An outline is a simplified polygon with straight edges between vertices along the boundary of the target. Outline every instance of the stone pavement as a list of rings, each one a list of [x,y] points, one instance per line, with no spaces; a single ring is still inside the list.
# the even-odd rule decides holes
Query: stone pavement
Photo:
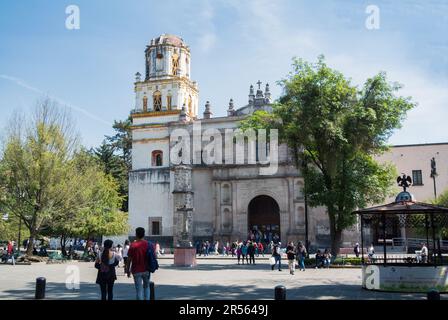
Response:
[[[294,276],[290,275],[285,263],[282,271],[271,271],[267,259],[255,265],[236,265],[235,260],[227,259],[200,259],[197,268],[179,268],[173,266],[173,259],[159,259],[160,269],[151,277],[155,284],[155,291],[156,299],[273,299],[275,286],[281,284],[287,288],[287,299],[427,299],[425,294],[386,293],[369,291],[361,289],[361,269],[309,269],[304,272],[297,271]],[[63,264],[52,264],[38,263],[31,265],[0,265],[0,299],[34,299],[35,278],[42,276],[47,278],[46,299],[99,299],[99,287],[95,283],[96,274],[97,270],[93,267],[93,263],[83,262],[72,262]],[[114,289],[115,299],[135,299],[135,293],[132,278],[126,278],[121,268]],[[80,288],[76,290],[66,288],[66,279],[72,274],[70,268],[79,268],[80,280]],[[447,299],[446,295],[441,298]]]

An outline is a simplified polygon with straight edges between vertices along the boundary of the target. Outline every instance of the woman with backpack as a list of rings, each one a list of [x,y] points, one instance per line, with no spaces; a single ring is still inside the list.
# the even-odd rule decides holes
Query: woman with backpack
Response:
[[[96,283],[100,285],[101,295],[101,300],[113,300],[113,287],[114,283],[117,278],[115,268],[123,258],[111,249],[113,244],[112,240],[105,240],[104,243],[103,250],[98,256],[95,262],[95,268],[98,269],[98,275],[97,273]]]

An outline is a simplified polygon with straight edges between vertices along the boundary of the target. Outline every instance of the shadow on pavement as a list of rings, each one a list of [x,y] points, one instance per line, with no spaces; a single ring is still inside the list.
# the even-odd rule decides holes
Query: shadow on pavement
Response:
[[[200,285],[158,285],[155,283],[155,295],[157,300],[177,299],[192,300],[215,300],[219,299],[230,300],[253,300],[274,299],[274,288],[261,288],[254,285],[238,285],[230,286],[214,284]],[[341,283],[335,283],[327,285],[309,285],[291,288],[287,288],[287,300],[296,300],[331,299],[354,300],[381,300],[426,299],[426,294],[408,294],[375,292],[362,289],[359,285],[349,285]],[[46,299],[51,300],[98,300],[100,297],[99,286],[93,283],[80,283],[80,290],[70,290],[62,283],[47,283],[46,294]],[[20,289],[7,290],[2,292],[2,299],[34,299],[34,283],[28,283],[26,288]],[[114,288],[114,298],[118,300],[135,300],[135,295],[134,285],[131,283],[124,283],[116,282]],[[443,296],[442,299],[448,299]]]

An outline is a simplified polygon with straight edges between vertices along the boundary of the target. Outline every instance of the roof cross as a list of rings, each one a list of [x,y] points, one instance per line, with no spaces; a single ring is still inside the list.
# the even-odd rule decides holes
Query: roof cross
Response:
[[[260,87],[262,82],[260,80],[256,83],[258,84],[258,88],[260,91]]]

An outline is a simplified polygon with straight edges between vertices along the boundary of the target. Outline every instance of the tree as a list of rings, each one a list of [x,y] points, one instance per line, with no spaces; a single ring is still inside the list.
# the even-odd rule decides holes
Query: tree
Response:
[[[72,197],[66,198],[65,209],[54,215],[52,220],[49,224],[50,234],[61,237],[61,244],[62,250],[64,253],[66,239],[72,237],[78,237],[89,238],[99,235],[118,235],[128,232],[129,228],[127,222],[127,214],[119,210],[123,200],[119,193],[117,181],[109,174],[104,173],[102,168],[94,157],[88,151],[80,150],[75,155],[68,165],[67,169],[72,177],[71,182],[68,187],[71,191]]]
[[[304,190],[311,206],[326,206],[329,219],[332,255],[337,255],[341,244],[343,230],[355,223],[355,217],[350,213],[357,208],[382,201],[390,193],[396,173],[391,165],[377,163],[373,157],[387,149],[387,140],[395,129],[399,128],[406,114],[414,105],[410,98],[398,97],[394,94],[400,89],[400,85],[387,83],[386,74],[382,72],[367,80],[361,90],[354,86],[339,72],[327,66],[322,55],[316,63],[309,63],[299,59],[294,59],[292,73],[278,83],[283,87],[283,93],[279,100],[273,107],[273,112],[257,111],[241,123],[242,129],[277,128],[282,142],[286,143],[294,153],[298,169],[304,162],[303,173],[305,184]]]
[[[30,235],[27,254],[32,254],[34,241],[40,235],[60,236],[64,247],[66,237],[79,236],[106,235],[121,234],[127,231],[127,215],[119,210],[122,204],[122,198],[118,193],[118,185],[112,176],[103,172],[102,168],[90,154],[79,147],[69,116],[56,104],[46,98],[38,104],[33,118],[29,122],[17,117],[12,120],[6,137],[0,164],[0,211],[20,218],[29,231]]]
[[[99,165],[101,166],[104,173],[109,174],[117,181],[119,188],[119,194],[123,199],[121,209],[127,213],[128,207],[128,175],[129,169],[127,164],[121,156],[116,154],[116,147],[111,143],[104,141],[99,147],[90,150],[90,153],[96,158]]]
[[[77,145],[77,136],[74,132],[72,124],[68,115],[49,99],[39,101],[31,121],[27,122],[22,118],[17,117],[12,120],[6,138],[0,165],[0,188],[1,192],[0,205],[2,211],[20,218],[29,231],[30,236],[26,254],[31,254],[33,250],[33,242],[51,219],[52,215],[60,210],[67,195],[64,191],[64,186],[69,183],[65,163],[71,156]]]
[[[113,129],[117,132],[114,136],[106,136],[107,141],[113,146],[115,151],[119,152],[119,153],[127,167],[129,171],[131,168],[131,161],[132,139],[131,127],[132,123],[132,118],[129,116],[126,120],[122,121],[114,121]]]
[[[434,203],[434,204],[445,207],[448,207],[448,189],[447,189],[439,195]],[[440,228],[441,237],[446,238],[448,237],[448,228],[444,226]]]

